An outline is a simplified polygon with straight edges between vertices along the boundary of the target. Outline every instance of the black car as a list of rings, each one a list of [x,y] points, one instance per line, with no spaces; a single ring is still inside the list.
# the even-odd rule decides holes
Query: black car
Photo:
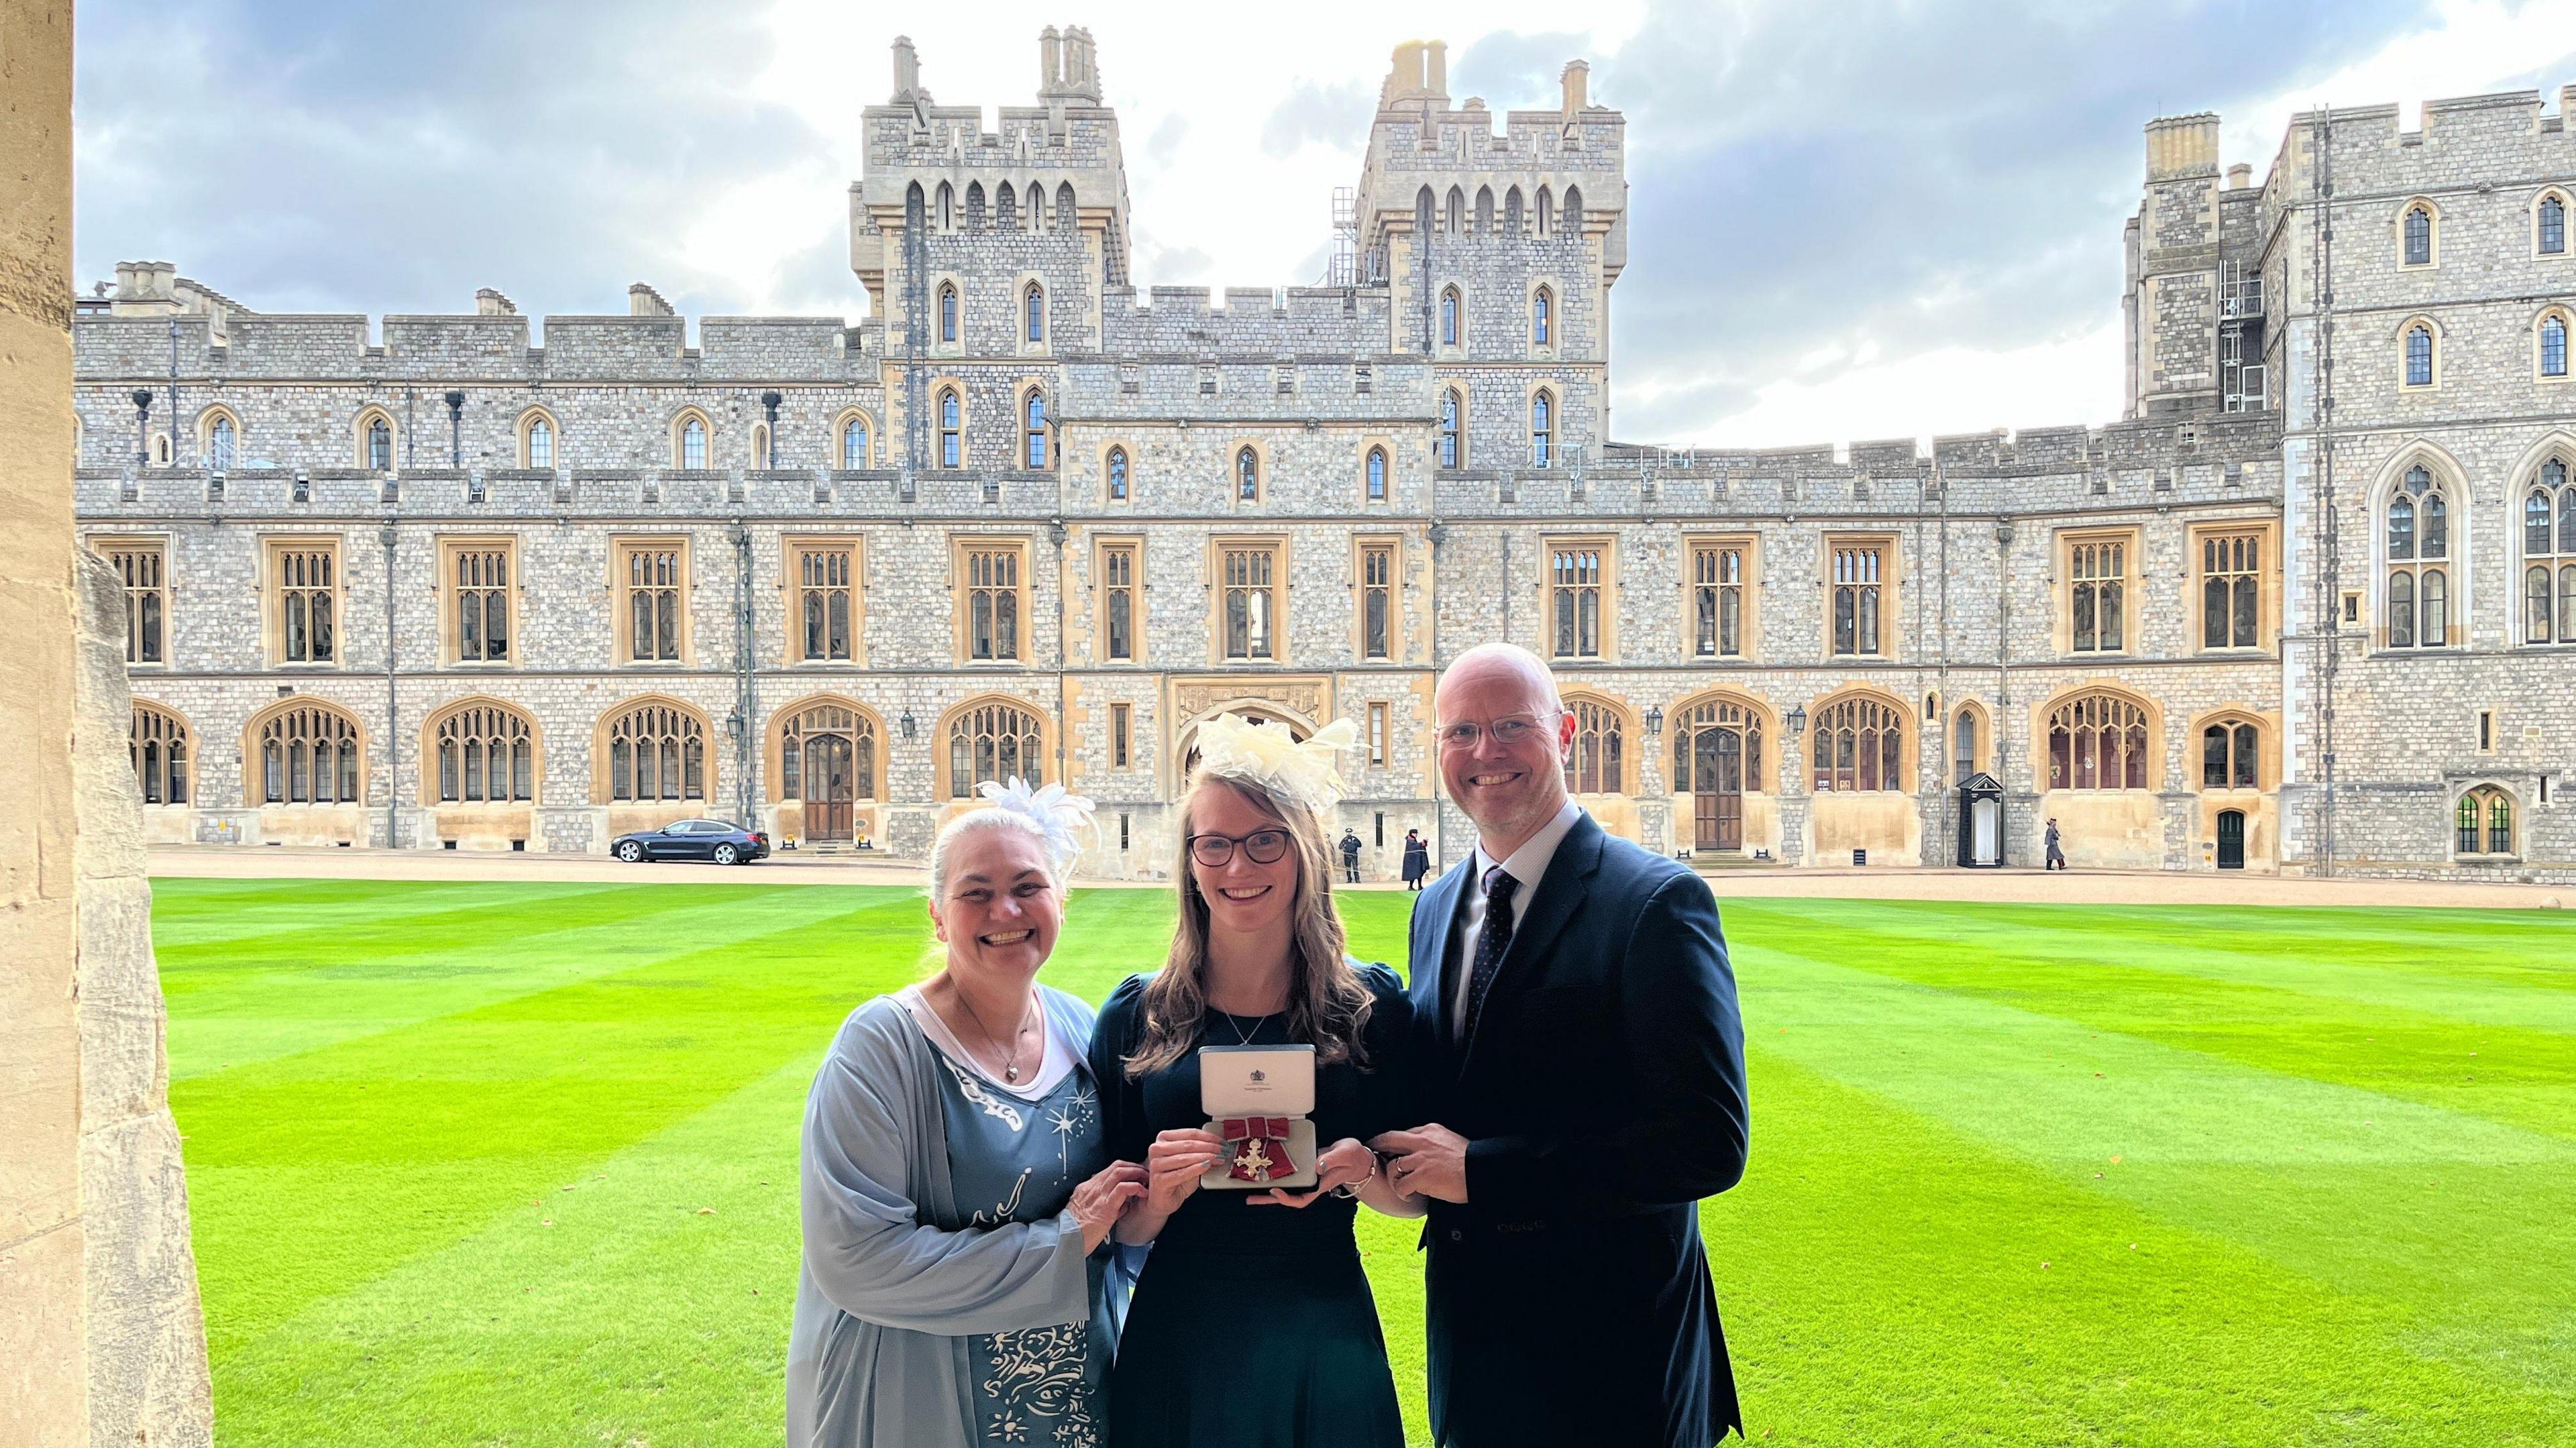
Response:
[[[613,839],[610,851],[620,860],[630,863],[669,859],[709,860],[722,865],[745,864],[770,855],[770,843],[765,833],[746,830],[724,821],[688,818],[654,830],[626,833]]]

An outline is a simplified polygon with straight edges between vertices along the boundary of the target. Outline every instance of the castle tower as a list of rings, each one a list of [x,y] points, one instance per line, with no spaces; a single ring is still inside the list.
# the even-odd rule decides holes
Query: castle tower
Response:
[[[1372,126],[1356,206],[1364,276],[1385,281],[1392,297],[1389,349],[1433,358],[1444,468],[1509,469],[1574,466],[1598,457],[1608,429],[1609,297],[1625,259],[1624,117],[1590,102],[1586,62],[1566,65],[1558,109],[1509,112],[1498,130],[1480,98],[1453,105],[1447,90],[1445,44],[1413,40],[1396,46]]]
[[[894,42],[894,92],[886,103],[865,109],[864,175],[851,186],[851,264],[886,327],[889,462],[918,469],[1028,467],[1025,418],[1033,384],[1051,407],[1057,358],[1099,349],[1102,291],[1127,280],[1128,199],[1117,119],[1103,104],[1093,37],[1080,27],[1050,27],[1039,36],[1040,83],[1035,106],[1000,108],[998,130],[984,131],[981,107],[939,107],[921,82],[919,58],[908,38]],[[960,440],[950,447],[932,410],[943,407],[932,380],[957,391]]]

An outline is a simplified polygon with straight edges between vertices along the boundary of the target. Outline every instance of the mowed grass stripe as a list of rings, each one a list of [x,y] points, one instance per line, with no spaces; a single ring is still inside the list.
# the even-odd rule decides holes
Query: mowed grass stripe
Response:
[[[2279,1074],[1782,950],[1747,950],[1758,979],[1756,1043],[2079,1185],[2127,1200],[2174,1224],[2219,1236],[2340,1291],[2417,1304],[2428,1343],[2469,1323],[2497,1350],[2493,1369],[2510,1380],[2576,1383],[2576,1310],[2562,1284],[2576,1278],[2576,1240],[2532,1201],[2576,1199],[2576,1145],[2379,1093]]]
[[[623,887],[574,893],[564,900],[493,902],[469,908],[395,914],[380,931],[270,933],[162,950],[160,960],[173,1007],[172,1066],[174,1080],[221,1072],[554,987],[580,977],[766,933],[786,923],[834,917],[871,898],[843,890],[794,889],[759,891],[746,900],[719,887]]]
[[[775,930],[776,912],[751,909],[724,943],[191,1082],[173,1094],[197,1191],[197,1234],[228,1243],[226,1252],[201,1255],[211,1326],[236,1343],[318,1298],[338,1293],[478,1228],[513,1198],[606,1157],[722,1098],[824,1041],[852,1004],[885,988],[889,944],[914,945],[919,931],[891,891],[862,896],[841,891],[848,908],[826,918]]]
[[[1996,1448],[2192,1444],[2205,1448],[2413,1448],[2417,1445],[2540,1445],[2561,1441],[2576,1419],[2562,1386],[2502,1381],[2450,1354],[2410,1351],[2422,1337],[2410,1303],[2338,1291],[2238,1243],[2039,1164],[1866,1088],[1843,1083],[1780,1051],[1758,1044],[1748,1054],[1757,1119],[1751,1167],[1742,1187],[1703,1206],[1703,1223],[1753,1443],[1841,1448],[1981,1444]]]
[[[155,944],[193,946],[258,935],[328,933],[345,925],[365,925],[400,916],[481,906],[517,909],[540,897],[565,906],[585,895],[633,889],[633,885],[613,884],[535,886],[555,892],[549,897],[531,896],[529,885],[504,882],[393,882],[362,880],[276,880],[186,879],[156,881]]]
[[[2576,1035],[2463,1021],[2433,1012],[2204,975],[2190,969],[2189,951],[2141,936],[2116,956],[2107,937],[2092,937],[2083,951],[2049,949],[2065,932],[2041,932],[2030,942],[2006,933],[1915,921],[1910,913],[1861,912],[1837,928],[1830,957],[1887,976],[2304,1078],[2357,1087],[2576,1142]],[[1771,934],[1786,923],[1756,911],[1750,916],[1757,933]]]
[[[2122,913],[2074,910],[2063,907],[2018,907],[2009,915],[1988,917],[1956,905],[1918,902],[1849,902],[1856,908],[1839,917],[1838,928],[1866,927],[1886,934],[1946,942],[1955,953],[1992,949],[2022,959],[2078,966],[2103,958],[2131,967],[2291,991],[2364,1005],[2456,1018],[2464,1023],[2576,1034],[2576,929],[2546,911],[2501,912],[2407,930],[2362,928],[2373,920],[2405,911],[2356,911],[2344,929],[2321,927],[2293,951],[2271,930],[2239,931],[2217,921],[2176,922],[2143,909]],[[2384,952],[2403,943],[2409,952],[2400,964],[2382,958]]]

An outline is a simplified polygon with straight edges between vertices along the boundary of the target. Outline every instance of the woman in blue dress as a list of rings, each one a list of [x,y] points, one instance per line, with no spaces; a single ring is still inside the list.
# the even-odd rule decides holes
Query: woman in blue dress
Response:
[[[1144,1168],[1104,1151],[1099,1084],[1085,1056],[1094,1015],[1079,999],[1035,981],[1058,936],[1073,832],[1088,807],[1054,787],[1032,794],[1016,780],[995,806],[969,812],[944,827],[932,849],[930,913],[946,962],[929,980],[861,1005],[846,1021],[815,1078],[804,1126],[801,1189],[803,1252],[787,1375],[788,1442],[795,1448],[1089,1448],[1105,1442],[1105,1380],[1122,1292],[1113,1286],[1111,1227],[1143,1195]]]
[[[1110,1386],[1110,1443],[1131,1448],[1402,1448],[1402,1425],[1376,1311],[1352,1232],[1358,1201],[1395,1215],[1419,1215],[1423,1205],[1394,1191],[1365,1140],[1418,1116],[1409,1083],[1410,1004],[1394,971],[1350,961],[1330,894],[1332,872],[1319,813],[1339,795],[1330,750],[1347,742],[1347,722],[1297,745],[1282,730],[1226,717],[1201,728],[1201,762],[1183,803],[1179,925],[1168,961],[1156,975],[1129,978],[1104,1005],[1091,1047],[1109,1153],[1149,1161],[1150,1193],[1115,1228],[1119,1242],[1152,1244],[1135,1287]],[[1225,1153],[1200,1103],[1199,1047],[1294,1043],[1316,1047],[1317,1184],[1312,1191],[1200,1190],[1200,1175]]]

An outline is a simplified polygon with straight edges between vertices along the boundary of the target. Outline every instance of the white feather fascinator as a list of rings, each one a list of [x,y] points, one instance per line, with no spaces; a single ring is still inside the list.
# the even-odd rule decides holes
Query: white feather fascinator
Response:
[[[1198,735],[1199,767],[1207,773],[1256,785],[1319,814],[1332,810],[1347,789],[1337,769],[1337,755],[1356,744],[1358,727],[1348,719],[1337,720],[1303,741],[1293,739],[1285,726],[1262,724],[1229,712],[1202,724]]]
[[[1040,828],[1059,875],[1066,873],[1083,849],[1081,834],[1093,827],[1094,804],[1087,798],[1070,794],[1062,784],[1051,784],[1033,790],[1026,780],[1015,776],[1006,783],[982,782],[977,789],[993,808],[1029,819]]]

